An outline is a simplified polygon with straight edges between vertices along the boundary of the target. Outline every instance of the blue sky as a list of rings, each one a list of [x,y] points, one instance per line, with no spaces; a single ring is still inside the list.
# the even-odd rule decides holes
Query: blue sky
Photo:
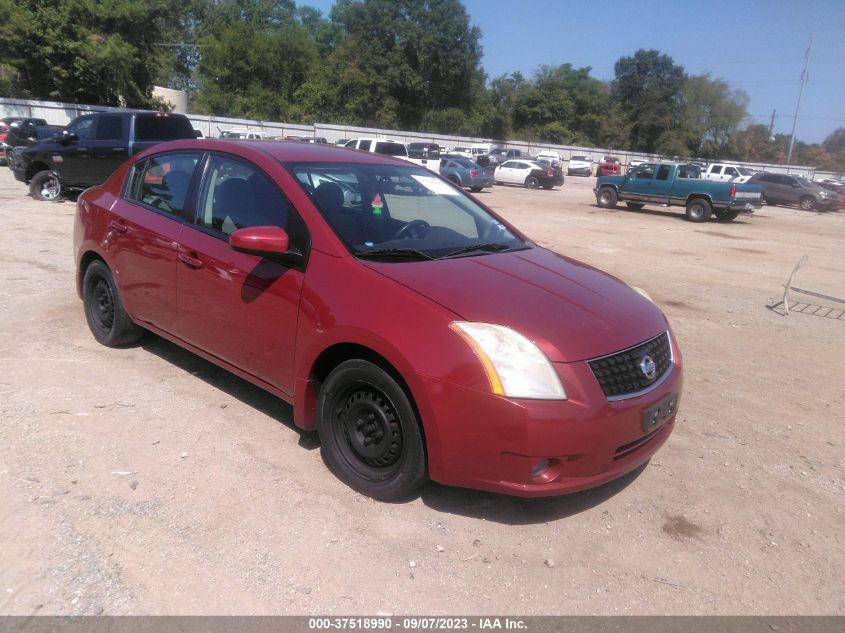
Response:
[[[575,67],[592,67],[591,76],[604,80],[613,79],[616,59],[633,54],[638,48],[654,48],[669,55],[690,74],[708,74],[746,92],[750,98],[748,110],[752,122],[769,124],[772,113],[776,109],[774,133],[791,133],[806,50],[815,32],[808,78],[800,108],[797,132],[798,140],[817,144],[838,127],[845,127],[845,0],[577,0],[462,0],[473,23],[481,28],[484,51],[483,66],[489,78],[519,70],[529,78],[540,65],[571,64]],[[297,0],[328,13],[334,0]]]

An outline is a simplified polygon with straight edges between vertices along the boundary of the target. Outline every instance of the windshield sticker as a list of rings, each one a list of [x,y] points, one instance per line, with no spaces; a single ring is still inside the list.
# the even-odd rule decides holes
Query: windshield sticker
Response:
[[[376,193],[371,203],[372,215],[381,215],[383,209],[384,203],[380,195],[381,194]]]
[[[433,193],[441,195],[459,195],[459,192],[446,183],[437,178],[428,176],[412,175],[415,180]]]

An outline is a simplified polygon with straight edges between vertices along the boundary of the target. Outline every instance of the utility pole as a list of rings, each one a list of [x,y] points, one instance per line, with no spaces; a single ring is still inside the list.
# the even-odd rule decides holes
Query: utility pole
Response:
[[[776,116],[776,109],[773,109],[769,128],[768,129],[768,135],[769,139],[773,139],[773,130],[775,122]]]
[[[814,38],[814,31],[811,35],[810,44],[805,53],[805,65],[801,75],[801,83],[798,100],[796,107],[787,158],[787,168],[790,166],[795,140],[799,111],[805,85],[808,79],[808,70],[812,46]]]

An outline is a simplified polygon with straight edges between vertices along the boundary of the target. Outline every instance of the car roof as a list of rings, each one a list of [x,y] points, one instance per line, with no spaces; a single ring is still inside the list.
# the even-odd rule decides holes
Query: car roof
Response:
[[[233,147],[241,148],[245,156],[257,152],[271,157],[280,162],[324,162],[397,165],[416,167],[413,163],[378,153],[341,147],[329,144],[303,143],[295,141],[286,141],[251,139],[185,139],[158,144],[146,151],[144,155],[160,153],[166,151],[192,149],[207,151],[219,151],[230,152]]]

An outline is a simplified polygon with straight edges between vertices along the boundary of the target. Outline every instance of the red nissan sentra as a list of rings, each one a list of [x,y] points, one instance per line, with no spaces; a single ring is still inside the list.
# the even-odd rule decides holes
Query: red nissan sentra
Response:
[[[319,432],[324,459],[335,474],[352,488],[380,499],[403,498],[426,480],[523,496],[557,495],[593,487],[625,474],[650,459],[673,429],[682,383],[680,353],[665,317],[642,293],[609,275],[538,246],[490,209],[431,171],[397,159],[329,146],[242,141],[189,140],[160,144],[126,162],[104,184],[87,190],[79,197],[74,234],[78,289],[93,337],[106,346],[126,345],[150,330],[292,403],[295,424]]]

